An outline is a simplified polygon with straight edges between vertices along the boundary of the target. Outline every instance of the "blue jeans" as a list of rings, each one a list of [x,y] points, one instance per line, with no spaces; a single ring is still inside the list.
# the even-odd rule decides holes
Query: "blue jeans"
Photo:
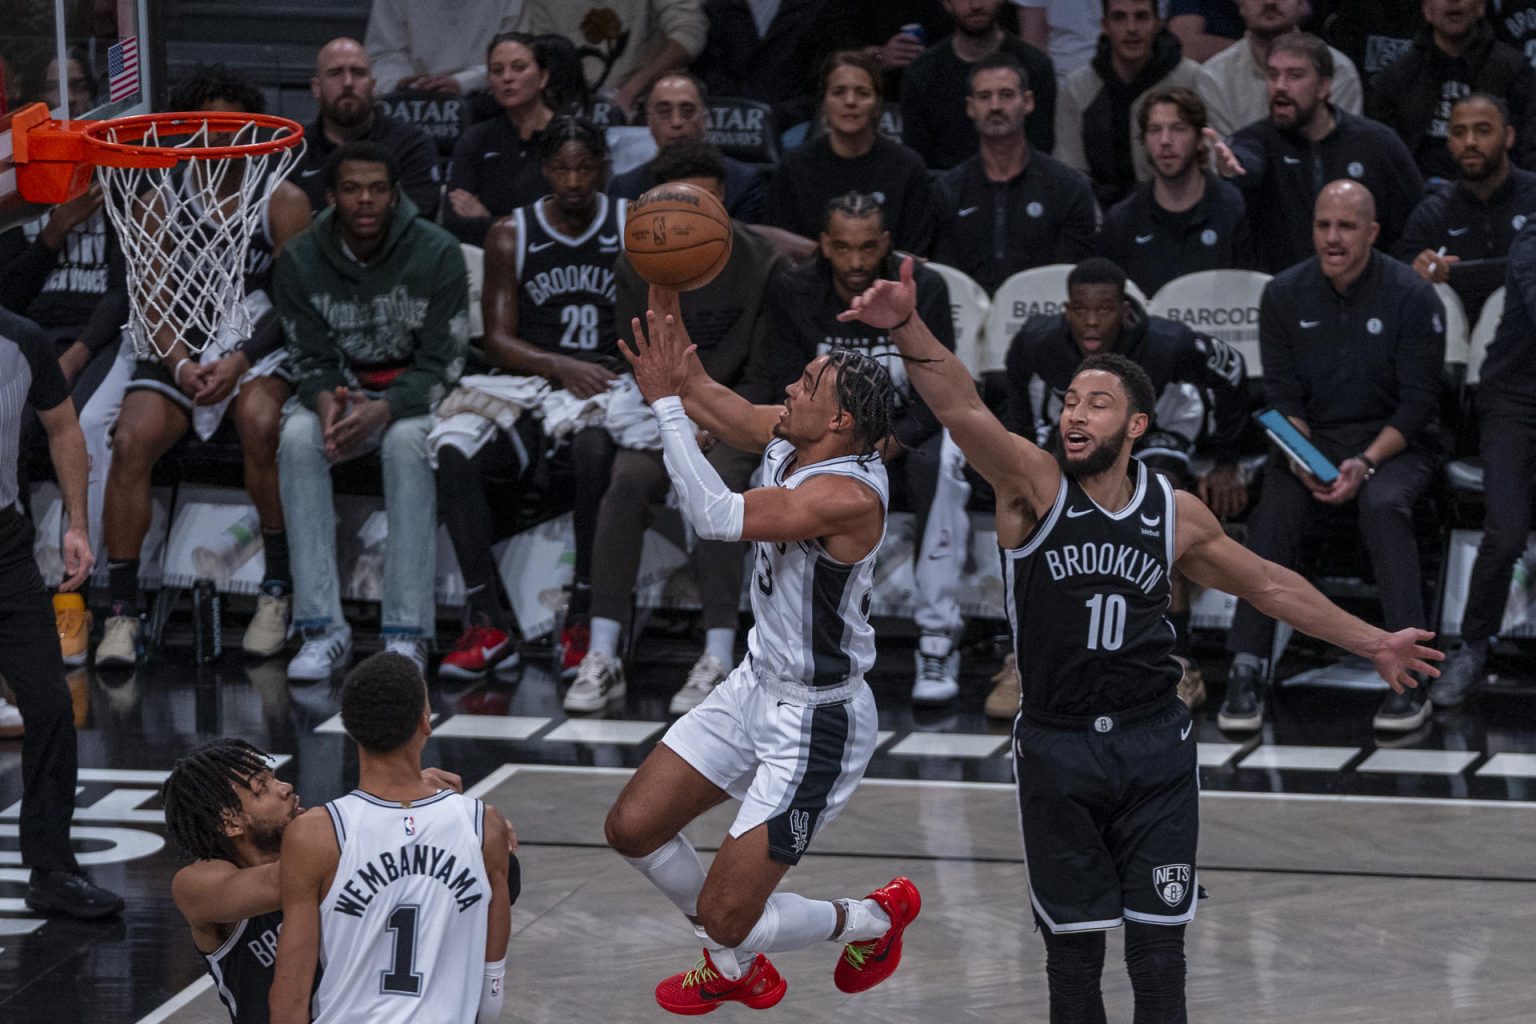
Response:
[[[385,546],[382,628],[386,634],[430,636],[435,628],[436,502],[435,476],[428,457],[427,437],[433,417],[419,416],[390,422],[380,441],[388,535]],[[294,625],[304,629],[344,624],[336,552],[336,514],[330,468],[318,415],[291,397],[284,407],[278,455],[280,486],[289,542],[294,589]]]

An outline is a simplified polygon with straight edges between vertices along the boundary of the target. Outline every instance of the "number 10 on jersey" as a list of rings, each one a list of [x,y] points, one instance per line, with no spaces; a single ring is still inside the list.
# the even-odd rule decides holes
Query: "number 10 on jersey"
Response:
[[[1096,594],[1085,602],[1090,614],[1086,649],[1112,651],[1118,650],[1123,643],[1127,614],[1126,598],[1120,594]]]

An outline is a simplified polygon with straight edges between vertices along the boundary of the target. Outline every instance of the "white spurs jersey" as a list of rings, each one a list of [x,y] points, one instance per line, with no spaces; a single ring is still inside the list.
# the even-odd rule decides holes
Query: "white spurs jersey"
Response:
[[[755,622],[747,640],[753,671],[787,684],[826,689],[863,677],[875,660],[875,633],[868,620],[878,544],[859,562],[848,564],[833,560],[815,540],[783,543],[755,542],[750,593]],[[889,490],[887,474],[880,457],[845,456],[785,471],[795,452],[790,442],[775,438],[763,453],[762,486],[796,487],[817,475],[840,475],[857,480],[879,495],[883,517],[888,507]]]
[[[315,1024],[367,1021],[371,1024],[473,1024],[478,1010],[484,969],[490,887],[482,850],[485,809],[482,802],[445,790],[419,801],[386,801],[357,790],[325,805],[334,825],[341,854],[335,877],[321,904],[321,978],[311,1001]]]

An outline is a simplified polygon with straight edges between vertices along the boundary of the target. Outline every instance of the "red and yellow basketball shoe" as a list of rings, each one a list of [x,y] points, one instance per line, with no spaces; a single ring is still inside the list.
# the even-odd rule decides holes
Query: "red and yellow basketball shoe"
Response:
[[[834,980],[838,989],[846,993],[859,993],[876,986],[894,973],[901,959],[903,931],[918,916],[921,906],[921,897],[916,885],[902,875],[866,897],[872,899],[884,909],[891,921],[891,927],[878,939],[850,943],[846,945],[834,971]]]
[[[730,981],[718,972],[707,950],[702,953],[694,969],[664,979],[655,990],[656,1001],[665,1010],[678,1015],[699,1015],[712,1012],[725,1002],[736,1001],[755,1009],[767,1009],[777,1004],[787,992],[787,984],[767,958],[761,953],[757,954],[751,966],[738,981]]]

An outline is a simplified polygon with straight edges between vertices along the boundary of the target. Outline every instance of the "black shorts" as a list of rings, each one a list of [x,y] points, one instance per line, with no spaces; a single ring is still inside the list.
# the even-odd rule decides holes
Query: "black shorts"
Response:
[[[1031,901],[1040,922],[1055,934],[1112,929],[1127,920],[1156,925],[1183,925],[1194,917],[1198,880],[1195,868],[1199,821],[1197,761],[1189,711],[1182,701],[1172,695],[1123,725],[1111,714],[1088,720],[1078,727],[1021,714],[1014,725],[1014,760]]]
[[[170,369],[161,360],[140,358],[135,361],[133,372],[124,391],[149,390],[161,394],[190,415],[194,407],[192,399],[176,386]],[[285,360],[274,372],[267,375],[279,378],[291,385],[293,380]]]

